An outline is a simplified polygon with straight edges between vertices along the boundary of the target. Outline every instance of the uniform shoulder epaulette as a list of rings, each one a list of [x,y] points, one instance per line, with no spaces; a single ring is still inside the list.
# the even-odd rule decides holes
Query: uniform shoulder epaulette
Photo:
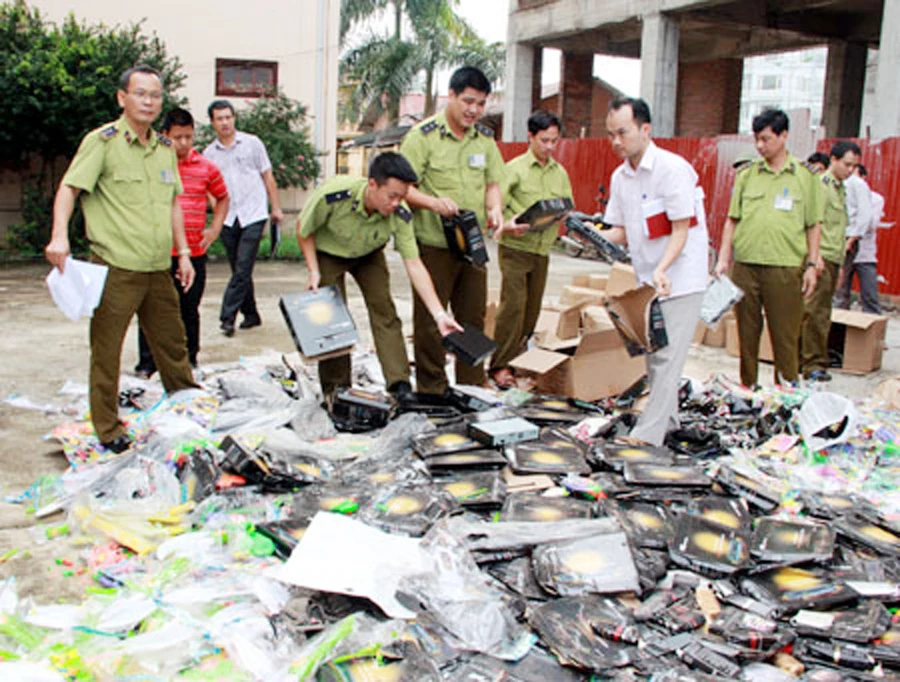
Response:
[[[159,133],[158,138],[159,142],[165,146],[170,147],[173,145],[172,140],[166,136]]]
[[[816,169],[807,161],[800,161],[800,165],[802,166],[815,175],[816,175]]]
[[[349,199],[352,195],[351,189],[345,189],[326,194],[325,197],[327,204],[330,204]]]
[[[118,128],[114,125],[110,125],[100,131],[99,136],[105,141],[109,140],[116,136],[118,132]]]
[[[822,183],[826,185],[826,186],[832,184],[832,178],[831,178],[827,175],[823,174],[821,178]]]
[[[425,123],[419,128],[422,134],[429,134],[438,128],[437,121],[433,119]]]
[[[478,132],[488,137],[494,137],[494,130],[487,126],[476,122],[475,127]]]
[[[408,223],[412,221],[412,213],[405,206],[399,205],[395,210],[395,214],[403,220],[403,221]]]
[[[735,173],[739,173],[748,169],[752,167],[755,162],[751,160],[748,160],[736,166],[735,167]]]

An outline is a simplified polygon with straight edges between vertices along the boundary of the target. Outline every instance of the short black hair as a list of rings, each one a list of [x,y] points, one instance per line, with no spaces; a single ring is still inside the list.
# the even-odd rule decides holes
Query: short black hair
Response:
[[[467,88],[471,88],[479,92],[489,95],[492,89],[490,82],[482,71],[476,67],[468,66],[463,66],[456,70],[451,76],[449,83],[449,89],[459,96]]]
[[[610,102],[609,107],[609,111],[617,111],[626,105],[631,108],[635,122],[640,125],[645,123],[650,124],[652,120],[649,106],[645,100],[641,98],[627,97],[617,97]]]
[[[856,143],[846,140],[841,140],[834,143],[830,152],[830,158],[841,159],[849,152],[852,152],[858,156],[862,154],[860,148]]]
[[[807,163],[812,164],[820,164],[827,168],[830,162],[829,156],[822,152],[813,152],[807,159]]]
[[[869,174],[865,166],[861,163],[860,162],[857,166],[857,169],[858,173],[861,177],[865,177]]]
[[[537,110],[531,114],[527,122],[527,128],[529,133],[533,135],[553,127],[557,127],[561,133],[562,129],[560,120],[557,115],[545,110]]]
[[[384,152],[374,157],[370,163],[368,177],[374,180],[378,186],[384,185],[390,177],[404,182],[409,183],[418,183],[418,176],[409,161],[402,155],[396,152]]]
[[[209,120],[212,120],[215,110],[229,109],[234,116],[235,111],[233,106],[229,100],[221,99],[212,101],[207,110]]]
[[[163,79],[159,71],[156,69],[146,64],[138,64],[123,71],[119,80],[119,89],[124,92],[128,92],[131,76],[137,73],[142,73],[156,76],[162,84]]]
[[[164,132],[170,131],[173,126],[189,126],[193,128],[195,124],[194,119],[190,112],[184,108],[176,107],[166,113],[163,119],[161,130]]]
[[[779,109],[771,108],[766,108],[752,120],[752,130],[754,134],[761,133],[766,127],[770,128],[777,136],[789,130],[789,119],[785,112]]]

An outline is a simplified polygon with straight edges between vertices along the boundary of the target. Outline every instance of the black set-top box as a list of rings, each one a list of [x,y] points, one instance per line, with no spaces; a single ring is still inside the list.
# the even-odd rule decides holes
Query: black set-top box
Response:
[[[482,231],[475,213],[469,210],[460,210],[457,214],[451,217],[442,217],[442,223],[449,250],[458,258],[476,266],[483,266],[488,262],[489,258]]]
[[[359,336],[344,300],[336,286],[326,286],[316,290],[284,295],[280,298],[279,305],[297,348],[304,357],[315,359],[320,359],[349,353],[353,345],[359,340]]]
[[[543,231],[555,225],[571,211],[574,207],[572,200],[567,197],[538,200],[533,204],[515,220],[518,224],[529,224],[528,231]]]

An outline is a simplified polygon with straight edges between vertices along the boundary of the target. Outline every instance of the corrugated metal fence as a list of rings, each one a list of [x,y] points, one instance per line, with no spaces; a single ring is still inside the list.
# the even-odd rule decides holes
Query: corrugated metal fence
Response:
[[[732,163],[740,154],[753,151],[752,140],[739,136],[723,136],[716,138],[679,138],[654,140],[659,146],[679,154],[691,162],[698,174],[706,195],[706,206],[711,238],[717,246],[726,215],[734,176]],[[611,173],[621,162],[606,139],[562,139],[557,149],[556,158],[566,167],[572,182],[577,209],[590,213],[602,209],[598,203],[600,186],[608,189]],[[868,180],[871,187],[886,198],[884,221],[897,223],[900,212],[900,138],[890,138],[882,141],[856,140],[863,152],[863,162],[869,172]],[[900,295],[900,228],[878,231],[878,271],[888,281],[880,287],[882,293]],[[521,143],[499,143],[503,158],[508,160],[525,151],[527,144]],[[817,144],[818,150],[828,153],[833,140],[822,140]]]

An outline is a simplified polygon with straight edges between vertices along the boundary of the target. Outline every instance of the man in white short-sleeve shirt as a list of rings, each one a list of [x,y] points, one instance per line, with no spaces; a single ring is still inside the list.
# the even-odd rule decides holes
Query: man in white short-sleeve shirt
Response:
[[[612,174],[610,199],[604,216],[605,222],[613,226],[609,231],[609,240],[628,246],[639,282],[654,286],[660,299],[668,338],[668,346],[646,356],[650,394],[647,404],[631,434],[634,438],[656,445],[661,445],[669,428],[676,425],[679,380],[698,321],[703,297],[708,281],[708,238],[701,191],[696,172],[682,157],[657,147],[651,140],[651,120],[649,108],[644,100],[636,98],[618,98],[611,103],[607,118],[607,131],[614,149],[625,161]]]

